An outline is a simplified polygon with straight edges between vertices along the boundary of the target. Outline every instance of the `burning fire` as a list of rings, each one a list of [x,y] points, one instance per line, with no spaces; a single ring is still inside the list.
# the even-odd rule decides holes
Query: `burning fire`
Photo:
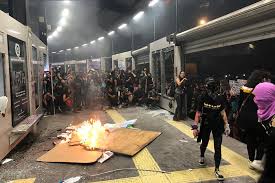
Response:
[[[93,149],[101,147],[100,146],[101,143],[102,145],[105,135],[105,128],[104,128],[99,120],[96,121],[92,119],[89,121],[84,121],[82,125],[76,130],[78,136],[80,140],[80,144],[84,146],[89,149]]]

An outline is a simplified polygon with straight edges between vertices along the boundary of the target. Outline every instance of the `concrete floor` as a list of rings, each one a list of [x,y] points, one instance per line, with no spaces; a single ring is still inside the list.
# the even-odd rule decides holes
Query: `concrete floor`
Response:
[[[105,112],[101,110],[94,111],[90,110],[85,110],[80,113],[74,114],[70,113],[62,114],[58,114],[54,116],[45,117],[39,122],[37,135],[31,134],[6,157],[15,160],[0,166],[0,183],[12,180],[34,178],[36,183],[57,183],[65,179],[77,176],[84,177],[78,182],[93,182],[105,180],[110,180],[140,176],[138,171],[123,171],[96,177],[92,177],[91,175],[120,168],[134,168],[137,166],[132,158],[120,155],[116,155],[106,162],[102,164],[98,163],[85,165],[74,164],[46,163],[36,162],[36,159],[54,147],[52,138],[57,136],[67,126],[74,121],[83,121],[95,116],[100,119],[104,123],[113,123],[113,119]],[[160,131],[163,134],[146,147],[160,169],[165,171],[172,172],[193,170],[201,168],[198,164],[199,150],[199,145],[189,136],[168,123],[163,116],[151,117],[153,116],[145,113],[149,112],[143,108],[137,107],[130,107],[132,108],[120,109],[117,112],[126,119],[138,119],[135,127],[146,130]],[[245,145],[230,138],[225,138],[223,145],[244,157],[246,156],[246,149]],[[225,182],[254,182],[256,181],[247,175],[232,177],[227,178]],[[207,162],[207,167],[214,167],[213,152],[207,150],[206,154]],[[213,176],[213,180],[205,179],[207,180],[200,179],[200,182],[217,182]],[[222,166],[228,166],[232,163],[222,160]],[[147,180],[142,182],[156,182],[152,177],[152,181]],[[180,140],[186,140],[182,143]],[[128,180],[120,182],[129,182]],[[191,123],[187,121],[186,124]]]

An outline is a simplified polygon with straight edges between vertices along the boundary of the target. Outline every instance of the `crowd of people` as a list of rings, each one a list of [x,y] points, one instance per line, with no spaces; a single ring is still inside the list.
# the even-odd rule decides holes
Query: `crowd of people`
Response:
[[[47,114],[53,114],[57,112],[69,111],[78,112],[82,109],[104,104],[107,99],[107,106],[114,108],[119,108],[133,105],[146,106],[149,108],[154,108],[159,100],[159,96],[155,89],[153,80],[150,73],[145,67],[143,71],[138,71],[114,69],[113,71],[104,74],[92,69],[86,73],[87,72],[74,73],[70,68],[66,73],[59,68],[55,68],[50,72],[46,72],[43,83],[43,104]]]
[[[94,70],[90,70],[89,72],[81,72],[77,74],[70,69],[66,73],[60,69],[57,68],[52,70],[52,72],[46,72],[44,78],[43,85],[43,105],[46,111],[46,114],[50,115],[59,112],[61,113],[65,111],[79,112],[82,109],[90,107],[91,103],[103,96],[101,91],[103,91],[102,86],[102,78],[98,72]]]
[[[116,69],[109,73],[107,75],[105,79],[107,95],[109,103],[111,107],[123,107],[131,105],[138,105],[142,106],[143,105],[152,108],[157,104],[159,100],[159,96],[155,88],[152,76],[145,67],[142,71],[122,70]]]

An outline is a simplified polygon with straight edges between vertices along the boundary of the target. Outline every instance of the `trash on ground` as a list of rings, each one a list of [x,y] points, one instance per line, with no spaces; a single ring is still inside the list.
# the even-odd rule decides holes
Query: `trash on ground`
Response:
[[[136,123],[137,119],[132,119],[134,120],[129,120],[122,123],[116,124],[112,124],[108,123],[104,124],[104,128],[106,128],[106,129],[111,131],[118,128],[132,128],[135,123]]]
[[[114,154],[114,153],[110,151],[105,151],[107,152],[104,152],[102,156],[98,161],[100,163],[102,163],[106,161],[111,158]]]
[[[76,177],[70,178],[63,181],[61,182],[64,183],[75,183],[79,181],[82,177],[83,176],[78,176]]]
[[[147,114],[151,115],[153,117],[161,116],[165,116],[165,117],[170,119],[171,117],[170,111],[169,113],[168,111],[161,109],[157,110],[149,111]]]
[[[188,142],[187,140],[182,140],[184,139],[178,141],[185,143],[189,143]]]
[[[11,161],[13,161],[13,159],[9,159],[8,158],[4,159],[1,163],[2,165],[7,163]]]

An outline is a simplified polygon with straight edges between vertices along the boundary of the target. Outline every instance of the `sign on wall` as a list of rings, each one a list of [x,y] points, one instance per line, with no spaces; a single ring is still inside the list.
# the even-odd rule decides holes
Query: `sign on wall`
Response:
[[[96,58],[98,59],[92,59],[88,60],[88,70],[95,69],[96,70],[100,70],[101,66],[101,62],[100,58]]]
[[[29,102],[27,86],[27,66],[25,50],[25,44],[24,42],[19,40],[12,37],[8,37],[9,58],[10,72],[11,91],[12,101],[11,99],[12,105],[12,125],[15,126],[23,120],[29,115]]]

